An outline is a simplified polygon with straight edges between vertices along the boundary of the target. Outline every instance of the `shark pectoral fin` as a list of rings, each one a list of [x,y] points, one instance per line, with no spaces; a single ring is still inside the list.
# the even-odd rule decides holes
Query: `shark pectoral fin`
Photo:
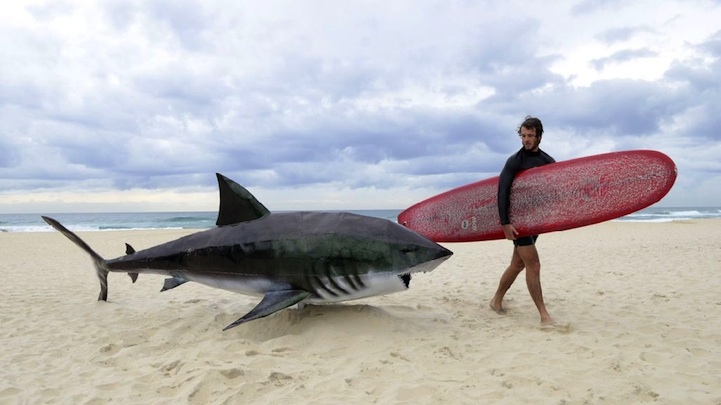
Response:
[[[128,273],[128,274],[132,281],[132,283],[135,283],[137,279],[139,274],[131,272],[132,273]]]
[[[172,278],[167,278],[164,280],[164,284],[162,290],[161,288],[161,292],[172,289],[181,285],[189,281],[189,280],[183,278],[177,277],[170,277]]]
[[[243,323],[270,315],[276,312],[296,304],[309,297],[311,293],[304,290],[285,290],[283,291],[273,291],[266,293],[264,297],[256,307],[244,316],[227,326],[222,330],[224,331],[237,326]]]

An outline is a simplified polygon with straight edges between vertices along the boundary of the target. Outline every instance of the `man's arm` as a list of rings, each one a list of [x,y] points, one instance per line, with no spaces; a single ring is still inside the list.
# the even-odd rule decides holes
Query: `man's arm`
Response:
[[[510,224],[509,212],[510,208],[510,194],[512,183],[515,177],[516,173],[510,158],[506,163],[499,177],[497,201],[501,225],[505,225]]]

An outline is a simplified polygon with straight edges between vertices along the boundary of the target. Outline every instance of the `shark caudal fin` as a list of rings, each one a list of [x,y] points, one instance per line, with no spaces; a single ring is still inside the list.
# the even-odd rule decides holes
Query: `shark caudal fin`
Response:
[[[57,230],[90,255],[93,261],[100,284],[100,292],[98,300],[107,301],[108,290],[107,279],[109,271],[105,267],[105,260],[91,248],[80,238],[57,221],[49,217],[42,216],[43,220],[55,229]]]

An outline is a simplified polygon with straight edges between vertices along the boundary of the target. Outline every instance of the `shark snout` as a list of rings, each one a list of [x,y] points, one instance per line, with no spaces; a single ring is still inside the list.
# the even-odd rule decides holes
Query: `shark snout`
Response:
[[[422,263],[412,267],[410,270],[414,273],[419,272],[429,272],[433,270],[441,264],[450,257],[450,254],[445,256]]]
[[[453,255],[453,252],[440,245],[437,246],[441,249],[439,249],[438,256],[439,259],[443,259],[444,260],[448,258],[452,255]]]
[[[440,245],[433,243],[433,246],[425,247],[422,248],[422,255],[425,259],[410,268],[411,272],[427,272],[431,271],[437,267],[451,256],[453,252]]]
[[[425,251],[426,255],[430,257],[434,260],[438,259],[442,259],[442,261],[453,255],[453,252],[446,248],[434,242],[430,242],[430,246],[423,246],[421,249]]]

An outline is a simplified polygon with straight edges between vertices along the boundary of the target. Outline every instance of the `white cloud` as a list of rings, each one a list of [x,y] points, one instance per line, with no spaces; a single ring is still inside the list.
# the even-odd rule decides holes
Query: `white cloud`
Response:
[[[718,145],[719,114],[715,113],[721,85],[717,23],[721,16],[721,4],[707,1],[561,1],[552,6],[521,1],[497,2],[292,2],[155,1],[98,1],[10,2],[0,5],[0,46],[3,50],[0,83],[0,212],[21,210],[215,209],[215,172],[221,172],[266,197],[265,204],[276,209],[306,209],[401,208],[439,191],[496,174],[508,155],[520,147],[513,131],[525,114],[539,115],[547,128],[543,147],[558,160],[633,147],[668,151],[680,167],[679,182],[664,204],[719,205],[720,200],[697,186],[719,179],[707,173],[718,173],[716,157],[691,146]]]

